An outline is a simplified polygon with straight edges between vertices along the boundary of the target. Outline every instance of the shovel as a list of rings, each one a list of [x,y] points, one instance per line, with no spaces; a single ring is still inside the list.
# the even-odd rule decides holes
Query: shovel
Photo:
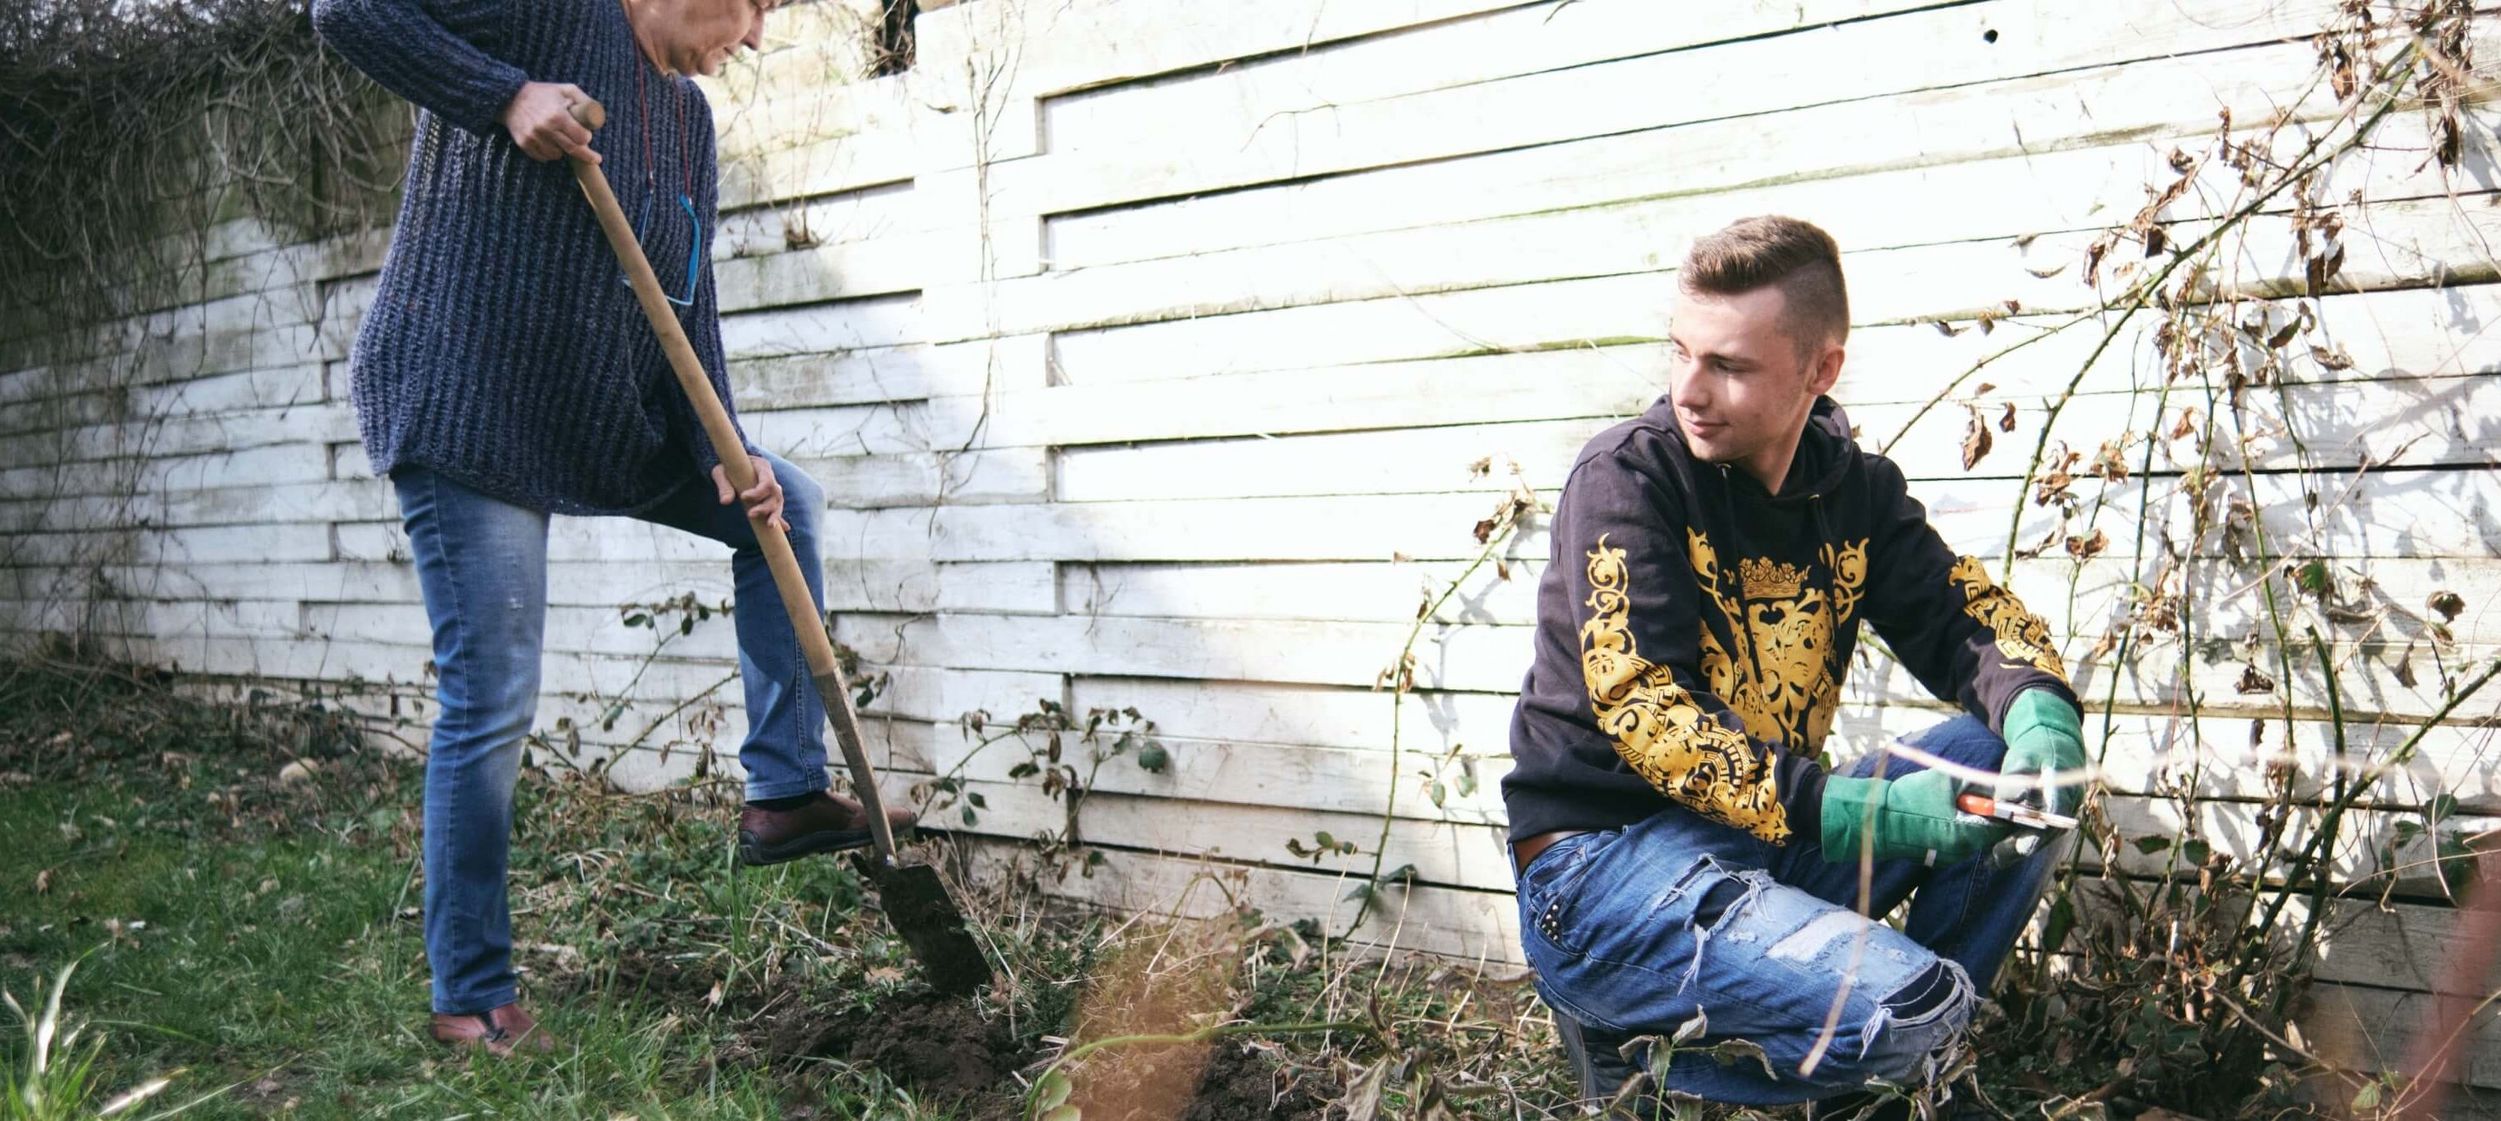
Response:
[[[878,887],[884,911],[938,992],[966,996],[993,977],[989,966],[934,867],[901,863],[864,745],[853,700],[788,540],[777,526],[751,520],[865,811],[874,845],[874,857],[856,861]],[[571,167],[662,346],[713,447],[736,453],[743,447],[601,170],[590,162],[572,158]],[[755,472],[744,454],[724,454],[720,460],[733,487],[741,493],[754,485]],[[586,99],[571,106],[575,119],[595,132],[605,124],[604,108]]]

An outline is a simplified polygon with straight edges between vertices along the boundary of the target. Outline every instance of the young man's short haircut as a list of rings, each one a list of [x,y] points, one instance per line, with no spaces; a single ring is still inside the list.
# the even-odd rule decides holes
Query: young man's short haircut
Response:
[[[1678,281],[1688,292],[1729,297],[1776,284],[1784,294],[1786,319],[1805,353],[1813,355],[1822,341],[1845,342],[1849,323],[1847,296],[1836,243],[1829,234],[1809,222],[1785,216],[1761,216],[1742,219],[1696,241],[1687,254]]]

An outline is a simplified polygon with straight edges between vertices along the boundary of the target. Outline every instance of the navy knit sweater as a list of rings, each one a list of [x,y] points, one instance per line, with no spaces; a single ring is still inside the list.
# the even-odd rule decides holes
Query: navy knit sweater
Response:
[[[711,108],[692,81],[664,77],[640,52],[618,0],[314,0],[313,19],[321,38],[360,69],[419,108],[403,200],[374,303],[363,319],[350,358],[352,391],[366,451],[377,474],[419,464],[517,506],[568,514],[629,513],[647,509],[718,462],[567,165],[532,160],[514,145],[497,117],[526,81],[572,82],[608,108],[608,122],[595,141],[605,172],[666,291],[681,298],[698,228],[708,252],[716,216],[717,176]],[[712,276],[707,262],[680,321],[725,405],[729,403]]]

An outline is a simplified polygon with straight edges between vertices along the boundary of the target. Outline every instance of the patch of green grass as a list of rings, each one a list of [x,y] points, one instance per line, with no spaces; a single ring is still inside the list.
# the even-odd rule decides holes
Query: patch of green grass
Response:
[[[527,999],[567,1047],[555,1058],[518,1062],[469,1061],[427,1040],[428,986],[417,907],[417,764],[357,749],[343,719],[298,705],[239,709],[184,700],[144,677],[66,667],[0,670],[0,988],[29,995],[64,962],[80,962],[65,1003],[116,1086],[181,1068],[163,1103],[210,1095],[183,1117],[779,1117],[802,1105],[823,1117],[868,1112],[893,1090],[825,1063],[794,1066],[759,1053],[754,1027],[768,1002],[830,1013],[869,1002],[871,970],[891,989],[906,979],[900,947],[870,913],[858,878],[827,860],[733,876],[726,861],[729,809],[676,798],[622,798],[536,776],[523,784],[512,876],[516,947]],[[28,1042],[0,1043],[0,1064],[26,1070]],[[309,774],[278,778],[298,758],[310,761]]]
[[[1380,961],[1245,912],[1197,925],[1103,915],[1053,903],[1039,888],[1047,871],[958,885],[979,936],[996,955],[1001,981],[974,1005],[935,1001],[913,985],[914,967],[858,875],[832,859],[733,873],[728,853],[734,808],[693,789],[627,796],[563,775],[526,772],[518,797],[510,883],[524,1000],[565,1046],[552,1058],[500,1062],[453,1055],[427,1039],[428,983],[419,919],[419,765],[362,745],[358,723],[333,706],[264,697],[238,706],[189,700],[152,672],[39,660],[0,664],[0,986],[25,998],[67,962],[78,961],[65,1008],[95,1042],[95,1085],[117,1090],[178,1070],[171,1087],[146,1105],[201,1118],[1004,1118],[1018,1114],[1025,1084],[1067,1042],[1212,1023],[1372,1018],[1378,1032],[1227,1041],[1207,1053],[1197,1116],[1317,1116],[1352,1071],[1386,1062],[1385,1039],[1465,1116],[1538,1117],[1565,1110],[1569,1076],[1523,981],[1491,982],[1433,959]],[[1116,1048],[1069,1068],[1100,1121],[1127,1116],[1106,1104],[1139,1078],[1200,1067],[1129,1066]],[[0,1069],[25,1070],[27,1042],[0,1039]],[[1163,978],[1183,965],[1202,978],[1184,1002]]]
[[[537,1002],[552,1029],[579,1048],[550,1062],[470,1063],[446,1055],[424,1038],[427,984],[409,851],[385,838],[349,836],[335,813],[272,834],[128,822],[128,787],[28,785],[0,798],[0,947],[11,983],[55,962],[82,960],[68,1004],[106,1042],[107,1065],[134,1074],[183,1067],[182,1094],[232,1087],[189,1114],[202,1117],[443,1117],[452,1115],[745,1117],[778,1116],[787,1086],[759,1064],[725,1065],[718,1060],[733,1034],[711,1008],[680,1006],[684,993],[615,998],[592,983],[575,999]],[[523,916],[520,927],[533,946],[577,946],[587,970],[614,969],[579,912]],[[683,863],[703,857],[667,846],[693,839],[660,832],[643,839],[662,843],[630,863],[649,872],[675,854]],[[801,874],[748,884],[753,897],[789,902],[811,877]],[[690,914],[732,893],[721,884],[676,884]]]

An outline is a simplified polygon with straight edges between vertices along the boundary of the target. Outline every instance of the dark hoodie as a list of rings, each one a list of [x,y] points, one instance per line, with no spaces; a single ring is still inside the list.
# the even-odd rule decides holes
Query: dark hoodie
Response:
[[[1601,433],[1579,455],[1551,521],[1551,562],[1541,581],[1535,652],[1510,733],[1516,769],[1502,783],[1514,841],[1558,829],[1602,829],[1632,824],[1674,805],[1777,844],[1818,837],[1826,767],[1819,758],[1862,618],[1927,689],[2000,729],[2008,704],[2023,688],[2044,687],[2075,701],[2045,625],[1971,559],[1949,551],[1890,459],[1858,449],[1840,406],[1818,398],[1781,491],[1773,496],[1745,471],[1693,458],[1664,396],[1642,416]]]

